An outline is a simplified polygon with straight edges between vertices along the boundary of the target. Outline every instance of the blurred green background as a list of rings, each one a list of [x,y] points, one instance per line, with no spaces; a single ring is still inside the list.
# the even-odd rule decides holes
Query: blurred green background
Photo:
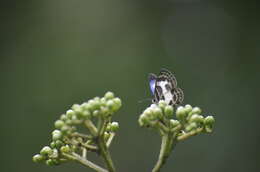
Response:
[[[163,169],[163,172],[177,171],[186,172],[196,171],[205,172],[234,171],[238,172],[251,171],[260,171],[259,99],[260,35],[259,8],[257,2],[249,1],[160,0],[103,0],[87,1],[77,0],[71,1],[67,0],[21,1],[3,2],[0,8],[1,18],[1,50],[0,54],[1,98],[1,145],[0,172],[26,171],[49,172],[92,171],[78,164],[71,163],[56,167],[49,167],[43,164],[34,164],[30,158],[49,142],[54,121],[74,103],[80,103],[95,96],[101,96],[110,89],[123,100],[123,107],[113,120],[120,122],[120,130],[112,145],[112,156],[119,172],[141,172],[150,171],[157,159],[160,143],[157,133],[139,127],[137,121],[139,115],[151,102],[138,103],[139,100],[151,97],[148,86],[147,77],[150,72],[157,73],[163,67],[175,72],[179,85],[185,91],[185,103],[201,107],[206,115],[213,115],[217,119],[214,134],[197,136],[179,144]]]

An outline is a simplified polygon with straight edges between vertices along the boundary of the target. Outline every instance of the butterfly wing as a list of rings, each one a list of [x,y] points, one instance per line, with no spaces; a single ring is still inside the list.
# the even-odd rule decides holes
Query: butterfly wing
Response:
[[[153,96],[155,93],[155,85],[157,77],[155,74],[151,73],[150,73],[148,77],[150,89],[152,93]]]

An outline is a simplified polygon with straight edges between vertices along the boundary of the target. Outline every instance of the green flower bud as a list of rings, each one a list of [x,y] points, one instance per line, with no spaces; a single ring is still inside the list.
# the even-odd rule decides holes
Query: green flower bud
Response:
[[[203,116],[195,114],[191,116],[189,120],[189,122],[202,123],[203,123],[204,119]]]
[[[57,165],[55,161],[53,159],[49,159],[47,160],[46,161],[46,165],[51,166]]]
[[[191,112],[192,110],[192,106],[188,104],[186,105],[184,106],[186,107],[184,107],[187,114]]]
[[[59,130],[54,130],[52,133],[52,138],[54,141],[58,140],[62,138],[62,132]]]
[[[204,121],[205,125],[213,125],[215,122],[215,120],[213,116],[207,116]]]
[[[63,125],[61,129],[62,133],[66,134],[64,133],[67,133],[70,129],[70,127],[66,125],[64,125],[64,127]]]
[[[91,105],[87,102],[86,102],[82,104],[81,107],[81,108],[83,111],[86,110],[88,111],[91,110]]]
[[[86,119],[90,119],[91,117],[91,113],[87,110],[85,110],[82,114],[83,118]]]
[[[106,107],[102,106],[101,109],[101,114],[105,115],[105,117],[108,113],[109,115],[109,109]]]
[[[155,117],[161,119],[163,115],[162,111],[159,107],[155,106],[157,107],[153,108],[153,110],[152,110],[154,115],[157,116]]]
[[[71,108],[74,112],[75,111],[81,108],[82,107],[78,104],[73,104]]]
[[[71,150],[71,148],[67,145],[63,146],[60,148],[60,150],[63,154],[64,153],[69,153]]]
[[[176,111],[176,117],[181,120],[184,120],[187,114],[186,115],[186,111],[184,107],[183,106],[179,106]]]
[[[191,112],[193,114],[201,114],[202,112],[202,110],[198,107],[194,107]]]
[[[104,97],[103,96],[100,100],[101,107],[102,106],[106,106],[106,98]]]
[[[89,100],[88,103],[90,105],[90,109],[93,110],[99,109],[100,108],[100,104],[99,101],[95,100],[91,99],[93,100]]]
[[[60,120],[57,120],[54,125],[55,125],[55,128],[61,129],[64,124],[65,124],[64,121]]]
[[[73,110],[68,110],[66,113],[67,118],[71,119],[72,117],[73,115],[74,117],[75,113]]]
[[[110,128],[112,132],[114,132],[118,130],[119,128],[119,123],[117,122],[112,122],[110,126],[112,128]]]
[[[59,148],[65,144],[60,140],[56,140],[58,141],[55,141],[55,147],[58,148]]]
[[[173,114],[173,107],[169,105],[167,105],[164,109],[165,116],[168,118],[172,118]]]
[[[51,158],[58,158],[58,150],[57,149],[53,149],[53,153],[50,155],[48,156]]]
[[[66,115],[64,114],[62,114],[60,118],[62,121],[66,121],[67,119]]]
[[[115,98],[114,97],[114,93],[109,91],[103,96],[108,100],[111,99]]]
[[[56,146],[55,142],[53,140],[50,144],[51,149],[52,148],[55,148]]]
[[[68,125],[72,125],[73,124],[72,120],[68,119],[64,122]]]
[[[167,103],[163,100],[160,100],[158,104],[160,108],[164,109],[165,107],[166,105],[167,107]]]
[[[41,154],[37,154],[35,155],[34,155],[32,159],[34,163],[35,162],[38,163],[43,161],[45,159],[44,156],[40,155]]]
[[[122,105],[121,99],[119,98],[115,98],[113,99],[115,106],[114,110],[117,111]]]
[[[152,114],[153,112],[152,113],[152,108],[148,108],[142,113],[147,116],[148,116]]]
[[[190,131],[197,128],[197,124],[194,122],[192,123],[191,123],[187,126],[185,127],[187,128],[185,128],[188,133]]]
[[[94,112],[93,110],[93,116],[96,117],[100,116],[101,114],[99,110],[95,110]]]
[[[107,107],[111,109],[112,108],[114,104],[113,100],[108,100],[106,104]]]
[[[177,126],[181,123],[177,120],[171,119],[170,122],[171,129],[172,128],[178,127]]]
[[[140,126],[148,125],[149,123],[149,118],[148,120],[147,115],[143,114],[141,114],[138,121],[139,121]]]
[[[41,149],[40,154],[44,156],[49,155],[51,155],[53,151],[49,146],[46,146]]]
[[[204,120],[205,128],[206,132],[210,133],[211,131],[212,133],[213,126],[215,122],[215,120],[213,116],[207,116]]]

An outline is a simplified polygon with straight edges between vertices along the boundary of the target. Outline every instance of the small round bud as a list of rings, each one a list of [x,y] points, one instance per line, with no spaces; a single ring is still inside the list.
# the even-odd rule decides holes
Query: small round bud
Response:
[[[168,118],[172,118],[173,114],[173,107],[169,105],[167,105],[164,110],[165,116]]]
[[[67,118],[71,119],[72,117],[73,115],[74,117],[75,113],[73,110],[69,110],[66,112]]]
[[[114,105],[114,101],[112,100],[108,100],[106,104],[106,106],[110,109],[112,109]]]
[[[92,110],[96,110],[100,108],[100,104],[99,100],[96,100],[92,99],[88,101],[89,106],[90,104],[90,109]]]
[[[60,130],[54,130],[52,133],[52,138],[54,141],[58,140],[62,138],[62,134]]]
[[[64,122],[68,125],[72,125],[73,124],[72,120],[68,119]]]
[[[213,116],[207,116],[204,121],[205,125],[213,125],[215,122],[215,120]]]
[[[81,106],[82,110],[87,110],[87,111],[91,110],[91,105],[87,102],[83,103]]]
[[[67,145],[63,146],[60,148],[60,150],[63,154],[64,153],[69,153],[71,150],[71,148]]]
[[[50,159],[46,160],[46,165],[51,166],[52,166],[56,165],[55,161],[53,159]]]
[[[185,108],[184,106],[186,113],[188,113],[192,111],[192,106],[188,104],[186,106],[185,104]]]
[[[153,113],[152,108],[149,108],[145,109],[146,110],[142,113],[147,116],[148,116],[152,114]]]
[[[54,125],[55,125],[55,128],[61,129],[64,124],[65,124],[64,121],[60,120],[57,120]]]
[[[73,111],[80,109],[81,106],[78,104],[73,104],[71,108]]]
[[[101,114],[105,115],[109,114],[109,109],[106,107],[102,106],[101,109]]]
[[[96,117],[100,116],[100,114],[101,114],[99,110],[95,110],[94,112],[93,110],[93,116]]]
[[[202,110],[198,107],[194,107],[191,112],[193,114],[201,114],[202,112]]]
[[[171,119],[170,122],[171,129],[172,128],[178,127],[177,126],[181,123],[177,120]]]
[[[183,120],[186,116],[186,111],[184,107],[183,106],[179,106],[176,111],[176,117],[181,120]]]
[[[197,128],[197,124],[194,122],[192,123],[191,123],[187,126],[185,127],[187,128],[185,128],[188,133],[190,131]]]
[[[62,126],[61,130],[63,133],[67,133],[70,129],[70,127],[66,125]]]
[[[55,142],[54,141],[50,143],[50,147],[53,148],[57,147],[56,146]]]
[[[201,123],[204,121],[204,120],[203,116],[195,114],[191,116],[189,120],[190,122]]]
[[[112,132],[114,132],[118,130],[119,128],[119,123],[117,122],[112,122],[110,126],[112,128],[110,128]]]
[[[35,162],[38,163],[43,161],[44,160],[44,156],[40,155],[41,154],[37,154],[35,155],[34,155],[32,159],[34,163]]]
[[[40,154],[44,156],[47,155],[51,155],[53,151],[49,146],[46,146],[42,148],[40,152]]]
[[[51,158],[58,158],[58,150],[57,149],[53,149],[53,153],[50,155],[48,156]]]
[[[55,141],[55,147],[58,148],[59,148],[65,144],[60,140],[56,140],[58,141]]]
[[[84,119],[90,119],[91,118],[91,114],[88,110],[84,110],[86,111],[83,111],[82,116]]]
[[[141,114],[138,121],[139,121],[140,126],[147,125],[149,124],[149,118],[148,120],[147,115],[143,114]]]
[[[100,100],[100,102],[101,106],[105,106],[106,104],[106,98],[104,97],[103,96]]]
[[[164,109],[167,104],[164,100],[160,100],[158,104],[160,108]]]
[[[155,106],[157,107],[154,107],[152,111],[153,111],[153,113],[156,117],[157,118],[161,119],[163,115],[162,111],[159,107]]]
[[[117,97],[118,98],[115,98],[113,99],[114,103],[116,105],[115,108],[116,112],[122,105],[121,99]]]
[[[114,97],[114,93],[109,91],[103,96],[108,100],[111,99],[115,98]]]
[[[60,118],[63,122],[64,121],[68,119],[67,118],[65,114],[62,114]]]

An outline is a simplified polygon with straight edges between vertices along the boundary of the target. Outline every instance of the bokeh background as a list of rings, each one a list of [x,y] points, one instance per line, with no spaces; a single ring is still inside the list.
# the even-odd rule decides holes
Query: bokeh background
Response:
[[[67,0],[21,1],[2,2],[0,9],[1,19],[1,49],[0,53],[1,99],[1,123],[0,127],[1,141],[0,172],[28,171],[47,172],[86,172],[91,170],[78,164],[72,163],[56,167],[49,167],[43,164],[34,164],[30,158],[49,142],[54,121],[74,103],[80,103],[95,96],[101,96],[110,89],[123,100],[123,107],[113,120],[120,122],[120,130],[112,145],[112,156],[119,172],[141,172],[150,171],[157,159],[160,143],[157,133],[139,127],[137,121],[139,114],[149,105],[149,101],[138,103],[141,99],[150,98],[147,77],[150,72],[158,73],[163,66],[176,74],[179,86],[185,91],[185,103],[201,107],[205,114],[212,115],[217,119],[214,134],[196,136],[178,145],[162,171],[167,172],[174,171],[189,172],[193,171],[208,172],[231,171],[242,172],[246,171],[255,172],[260,171],[260,141],[259,108],[260,36],[259,7],[257,2],[247,1],[165,0],[103,0],[87,1],[77,0],[71,1]]]

